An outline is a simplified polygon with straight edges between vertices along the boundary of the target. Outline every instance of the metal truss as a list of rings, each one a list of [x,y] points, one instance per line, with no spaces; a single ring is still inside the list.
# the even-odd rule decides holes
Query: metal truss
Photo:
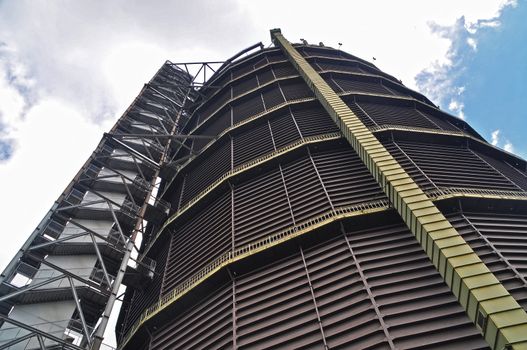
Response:
[[[198,89],[202,86],[190,72],[179,64],[167,62],[160,69],[110,131],[104,135],[97,148],[0,276],[0,349],[99,349],[111,311],[117,298],[119,287],[123,284],[137,289],[153,277],[154,261],[143,259],[132,266],[136,240],[145,234],[146,222],[161,222],[170,210],[167,204],[155,198],[159,185],[159,172],[165,162],[172,157],[174,144],[184,144],[186,137],[178,134],[188,118],[187,108],[200,100]],[[205,79],[213,63],[204,62],[200,68]]]

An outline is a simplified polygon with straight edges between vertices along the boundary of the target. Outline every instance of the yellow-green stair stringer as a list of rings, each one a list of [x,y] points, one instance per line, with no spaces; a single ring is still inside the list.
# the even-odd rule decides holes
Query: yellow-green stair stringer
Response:
[[[300,74],[372,174],[387,195],[390,201],[415,236],[470,318],[481,330],[486,340],[493,349],[501,350],[505,348],[527,349],[527,314],[438,209],[429,197],[425,194],[378,140],[333,90],[289,42],[284,38],[279,29],[273,29],[270,34],[273,41],[283,52]]]

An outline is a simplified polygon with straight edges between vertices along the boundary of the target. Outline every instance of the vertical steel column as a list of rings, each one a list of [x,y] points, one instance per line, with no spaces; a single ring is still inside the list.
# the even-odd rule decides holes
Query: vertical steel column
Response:
[[[280,48],[299,73],[359,156],[388,197],[393,206],[414,235],[471,319],[481,330],[486,340],[493,349],[501,349],[511,346],[515,349],[527,349],[527,314],[438,209],[430,199],[418,186],[369,130],[324,80],[284,37],[279,29],[273,29],[270,34],[274,44]]]
[[[93,350],[99,350],[102,343],[111,312],[116,301],[119,289],[122,283],[123,278],[135,244],[135,240],[139,231],[140,231],[145,213],[148,205],[148,200],[145,201],[138,215],[138,218],[135,225],[134,230],[126,246],[126,250],[120,265],[119,271],[112,287],[111,294],[107,303],[100,323],[94,336],[93,344],[91,348]],[[159,166],[156,170],[154,175],[148,192],[146,198],[150,198],[152,194],[161,169],[161,165],[168,159],[171,146],[172,138],[169,138],[159,162]],[[176,117],[169,135],[175,135],[177,131],[178,126],[181,115],[187,101],[192,88],[189,86],[183,101],[183,103]]]
[[[321,333],[322,339],[324,346],[325,349],[329,349],[326,339],[322,322],[318,307],[314,290],[309,273],[308,267],[305,258],[302,247],[299,247],[303,264],[305,271],[307,280],[315,310],[317,318],[318,325]]]

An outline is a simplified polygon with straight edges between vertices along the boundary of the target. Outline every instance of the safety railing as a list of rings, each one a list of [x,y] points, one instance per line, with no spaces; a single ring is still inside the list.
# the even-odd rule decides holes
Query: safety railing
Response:
[[[523,191],[511,191],[488,189],[473,188],[451,187],[439,187],[439,188],[430,190],[426,192],[429,197],[434,200],[438,200],[458,196],[465,196],[482,197],[504,199],[527,200],[527,192]]]
[[[227,180],[249,169],[262,164],[271,159],[276,158],[294,149],[296,149],[309,144],[321,142],[329,140],[339,139],[341,137],[340,133],[328,133],[330,134],[318,135],[309,137],[299,140],[267,154],[240,165],[225,173],[208,186],[179,209],[168,219],[148,246],[145,251],[144,256],[159,237],[167,226],[172,223],[175,219],[179,217],[221,184]]]
[[[191,157],[188,161],[178,167],[179,171],[183,169],[201,154],[207,149],[227,135],[234,130],[242,126],[252,122],[280,109],[288,107],[293,105],[316,100],[314,97],[309,97],[307,98],[303,98],[286,101],[265,110],[236,123],[221,132],[213,139],[201,149],[199,154],[195,157]]]
[[[356,204],[351,206],[341,207],[331,210],[274,234],[271,234],[264,238],[253,242],[225,253],[216,258],[212,262],[180,284],[159,299],[158,302],[147,308],[129,330],[124,337],[119,348],[123,348],[143,323],[168,306],[180,298],[222,268],[232,263],[286,241],[312,231],[320,227],[341,219],[349,217],[383,211],[389,209],[390,205],[387,199],[380,200]]]
[[[473,137],[461,131],[452,130],[436,129],[418,127],[398,125],[386,124],[375,126],[368,128],[372,132],[377,132],[385,130],[399,130],[403,131],[422,132],[438,134],[445,135],[453,135],[457,136],[466,137],[464,136]]]

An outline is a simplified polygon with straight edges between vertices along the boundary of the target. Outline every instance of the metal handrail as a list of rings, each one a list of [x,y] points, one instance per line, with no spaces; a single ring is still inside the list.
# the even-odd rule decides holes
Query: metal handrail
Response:
[[[237,175],[247,170],[279,156],[297,148],[313,143],[341,138],[341,133],[328,133],[330,134],[318,135],[304,138],[276,150],[263,155],[248,162],[244,163],[225,173],[218,178],[212,183],[186,203],[186,204],[177,210],[165,223],[146,248],[142,256],[145,256],[167,226],[202,199],[214,189],[228,179]]]
[[[426,193],[430,198],[435,199],[441,199],[441,197],[446,197],[458,195],[488,196],[497,197],[504,199],[521,199],[519,200],[527,199],[527,192],[523,191],[513,191],[501,190],[489,189],[475,188],[453,187],[439,187],[439,188],[428,191]]]
[[[222,268],[234,262],[261,251],[311,231],[317,228],[343,218],[386,210],[390,208],[389,201],[385,199],[338,208],[324,213],[261,239],[224,253],[215,259],[209,264],[187,279],[163,296],[157,302],[146,309],[126,334],[121,342],[120,349],[124,347],[140,326],[154,315],[181,297]]]

